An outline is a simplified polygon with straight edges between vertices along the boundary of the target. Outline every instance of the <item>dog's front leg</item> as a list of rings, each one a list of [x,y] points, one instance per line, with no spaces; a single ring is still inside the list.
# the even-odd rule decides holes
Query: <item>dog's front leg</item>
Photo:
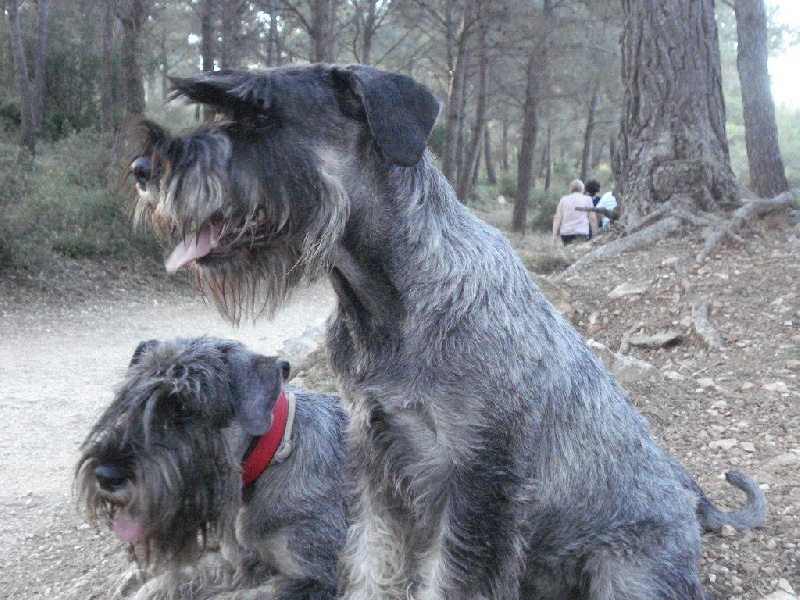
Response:
[[[107,600],[124,600],[129,599],[135,595],[141,588],[144,584],[146,580],[146,574],[138,567],[133,567],[117,580],[108,591],[106,597]]]
[[[343,553],[343,591],[342,600],[408,600],[411,583],[406,549],[401,527],[395,522],[381,499],[372,494],[363,476],[358,483],[358,487],[351,511],[352,521]]]
[[[239,578],[231,564],[214,551],[201,556],[194,566],[167,572],[146,581],[136,589],[132,584],[134,579],[130,574],[126,575],[132,583],[123,587],[119,585],[124,578],[119,581],[109,593],[108,600],[226,600],[240,587]]]
[[[208,599],[210,600],[336,600],[336,589],[330,585],[311,579],[298,579],[277,575],[270,578],[268,582],[251,589],[242,589]]]
[[[527,489],[515,484],[511,465],[496,461],[490,464],[476,459],[465,464],[452,467],[446,479],[446,490],[436,531],[431,537],[424,555],[420,556],[418,568],[418,583],[413,595],[414,600],[519,600],[520,596],[520,582],[525,565],[525,557],[527,549],[523,502]],[[492,449],[491,456],[502,456],[502,445],[498,440],[493,448],[488,440],[483,446]]]

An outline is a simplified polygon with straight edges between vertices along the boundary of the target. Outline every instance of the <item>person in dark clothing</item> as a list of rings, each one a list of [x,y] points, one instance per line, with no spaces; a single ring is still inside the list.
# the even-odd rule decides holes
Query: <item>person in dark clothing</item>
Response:
[[[594,180],[589,180],[585,186],[585,194],[592,198],[593,206],[596,207],[600,199],[600,195],[599,194],[601,187],[598,181]]]

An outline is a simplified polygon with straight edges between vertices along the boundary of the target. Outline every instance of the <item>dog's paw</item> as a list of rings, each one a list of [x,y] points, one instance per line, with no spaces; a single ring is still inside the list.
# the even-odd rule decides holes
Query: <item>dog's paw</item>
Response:
[[[138,569],[131,569],[116,581],[109,590],[106,596],[106,600],[120,600],[132,598],[135,593],[138,592],[145,582],[144,574]]]

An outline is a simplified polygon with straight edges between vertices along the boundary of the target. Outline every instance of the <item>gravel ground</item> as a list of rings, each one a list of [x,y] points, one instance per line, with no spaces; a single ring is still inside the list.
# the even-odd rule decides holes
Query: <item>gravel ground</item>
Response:
[[[758,478],[770,502],[768,524],[761,530],[705,536],[702,579],[718,598],[792,600],[800,589],[800,237],[800,227],[774,216],[742,230],[747,245],[724,247],[701,268],[690,266],[701,241],[692,237],[664,241],[655,247],[588,268],[572,277],[541,282],[584,336],[653,365],[653,374],[624,384],[665,448],[685,465],[717,504],[733,507],[744,499],[723,480],[724,471],[736,468]],[[323,284],[303,292],[273,320],[231,329],[187,287],[150,272],[112,264],[70,263],[60,276],[46,280],[11,274],[0,278],[0,418],[7,430],[0,440],[0,598],[86,599],[103,597],[106,589],[125,569],[126,553],[107,532],[97,532],[83,523],[75,508],[70,482],[79,444],[100,411],[107,403],[138,340],[205,333],[238,339],[257,350],[274,353],[283,341],[321,324],[333,305],[333,293]],[[709,301],[711,322],[726,343],[721,350],[710,350],[694,331],[691,306],[699,298]],[[329,388],[323,358],[301,375],[307,383]],[[536,254],[548,240],[532,235],[513,239],[523,253]],[[573,260],[584,248],[562,249],[564,260]],[[672,339],[661,347],[655,340]]]

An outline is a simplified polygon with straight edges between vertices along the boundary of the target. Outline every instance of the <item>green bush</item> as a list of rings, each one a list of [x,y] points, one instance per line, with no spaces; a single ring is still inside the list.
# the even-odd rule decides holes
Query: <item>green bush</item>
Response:
[[[509,202],[513,202],[517,192],[517,180],[516,176],[509,172],[500,175],[498,183],[499,185],[499,194],[502,194]]]
[[[84,130],[49,146],[43,143],[32,172],[25,173],[13,162],[6,161],[0,175],[0,187],[5,180],[13,183],[0,191],[0,201],[5,217],[0,222],[0,257],[5,265],[11,264],[24,269],[47,272],[56,266],[61,257],[84,259],[127,259],[143,255],[157,256],[158,248],[152,236],[138,235],[132,231],[130,213],[131,200],[128,186],[118,187],[119,172],[110,159],[111,153],[99,133]],[[4,155],[0,147],[0,162]],[[7,190],[14,187],[13,194]]]
[[[541,275],[546,275],[557,272],[561,272],[571,265],[573,261],[563,253],[552,250],[537,253],[521,254],[523,262],[527,269]]]
[[[531,212],[530,225],[531,229],[535,231],[548,232],[552,230],[553,217],[554,217],[560,197],[558,194],[550,191],[536,190],[533,198],[531,202]]]
[[[9,134],[18,132],[21,124],[21,118],[19,102],[13,99],[6,99],[0,103],[0,131]]]

